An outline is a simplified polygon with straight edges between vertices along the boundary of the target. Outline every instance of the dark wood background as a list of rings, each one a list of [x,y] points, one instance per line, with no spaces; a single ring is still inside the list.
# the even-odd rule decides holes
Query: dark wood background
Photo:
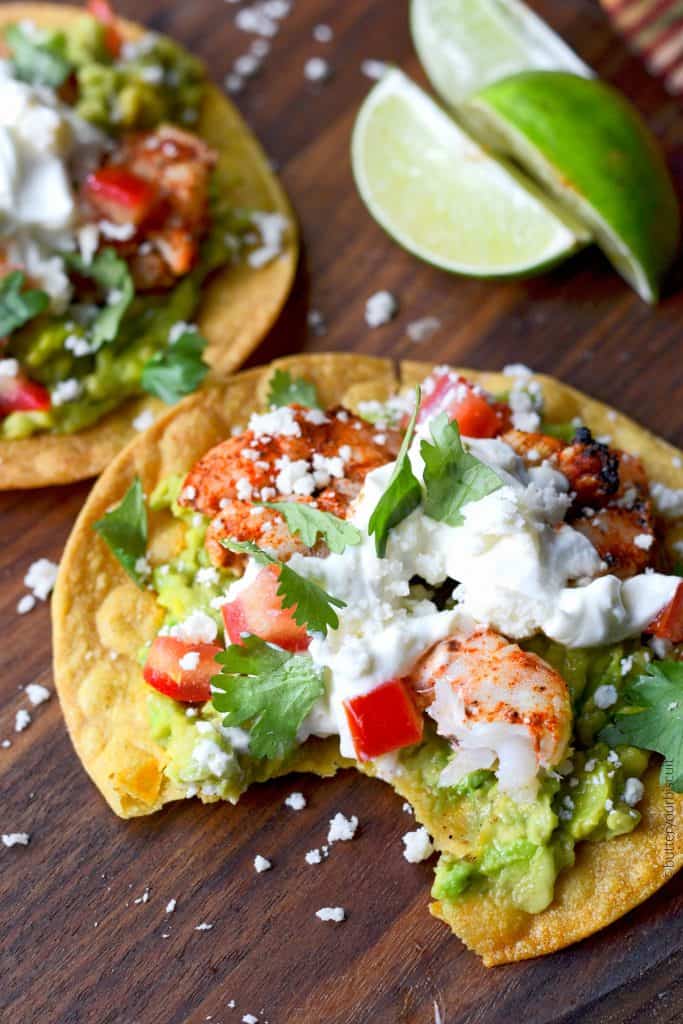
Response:
[[[89,782],[70,747],[56,699],[36,710],[29,730],[13,734],[15,711],[28,703],[18,688],[35,680],[51,686],[48,608],[44,604],[24,617],[15,612],[25,570],[40,555],[57,559],[89,484],[0,497],[0,616],[0,738],[11,738],[11,748],[0,750],[0,831],[30,831],[30,847],[0,848],[0,1018],[4,1024],[199,1024],[232,1024],[249,1012],[274,1024],[431,1024],[435,1019],[454,1024],[580,1022],[680,1021],[683,1016],[683,888],[678,880],[605,932],[555,957],[489,971],[426,912],[432,867],[405,863],[399,838],[411,823],[387,788],[349,773],[323,784],[311,779],[272,783],[249,794],[238,808],[187,803],[145,820],[125,823],[114,818]],[[296,0],[259,75],[236,100],[279,168],[302,224],[303,251],[296,287],[282,317],[252,363],[305,347],[453,361],[492,369],[520,359],[620,407],[675,443],[683,444],[682,273],[674,273],[668,298],[654,311],[642,304],[595,252],[585,253],[550,275],[529,282],[491,283],[459,280],[420,264],[396,247],[368,217],[354,190],[349,165],[349,137],[355,113],[370,84],[359,69],[363,58],[391,60],[422,80],[409,37],[406,3],[395,0]],[[679,108],[628,54],[595,1],[539,0],[534,5],[600,73],[636,101],[665,145],[683,188],[683,117]],[[219,83],[252,39],[233,26],[237,6],[222,0],[120,0],[121,12],[180,39],[204,58]],[[328,819],[338,810],[359,815],[362,827],[353,843],[338,844],[321,867],[306,866],[303,853],[324,841]],[[390,288],[400,300],[400,314],[392,324],[371,331],[363,322],[364,299],[378,288]],[[418,346],[405,335],[406,324],[427,314],[441,318],[442,329]],[[319,86],[305,81],[302,67],[313,54],[329,58],[334,77]],[[321,924],[313,915],[317,907],[345,905],[349,919],[341,926]],[[282,804],[293,788],[304,790],[309,807],[295,815]],[[306,330],[309,308],[322,310],[328,325],[323,337]],[[314,43],[311,29],[320,21],[333,26],[333,42]],[[273,870],[256,876],[251,863],[257,853],[273,858]],[[163,913],[171,896],[179,901],[174,915]],[[214,924],[211,931],[194,931],[203,920]],[[149,887],[149,902],[133,903]]]

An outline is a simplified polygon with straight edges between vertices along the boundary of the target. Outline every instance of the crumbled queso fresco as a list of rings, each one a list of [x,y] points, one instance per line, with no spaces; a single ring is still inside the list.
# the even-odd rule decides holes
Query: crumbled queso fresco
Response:
[[[5,847],[10,848],[17,845],[25,846],[29,844],[30,840],[30,834],[26,832],[14,832],[16,833],[1,834],[2,842]]]
[[[304,796],[301,792],[293,792],[286,798],[284,802],[286,806],[295,811],[299,811],[306,807],[306,800]]]
[[[339,923],[344,921],[346,916],[344,908],[340,907],[323,907],[316,911],[316,916],[322,921]]]
[[[405,833],[402,838],[404,846],[403,856],[410,863],[418,863],[427,859],[434,853],[434,847],[430,837],[427,831],[423,826],[415,830]]]
[[[374,328],[385,324],[395,317],[398,311],[398,302],[393,294],[386,290],[382,290],[375,293],[367,299],[365,307],[365,320],[368,326]]]
[[[327,840],[329,844],[339,841],[349,841],[354,838],[359,822],[357,817],[353,815],[349,818],[345,817],[340,811],[330,821],[330,825]]]

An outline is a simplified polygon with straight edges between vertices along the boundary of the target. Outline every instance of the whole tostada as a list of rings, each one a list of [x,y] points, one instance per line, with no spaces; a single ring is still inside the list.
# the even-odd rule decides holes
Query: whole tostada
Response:
[[[347,355],[298,356],[244,372],[183,401],[123,451],[97,482],[73,530],[62,561],[53,602],[55,679],[70,735],[86,769],[117,815],[145,815],[181,797],[236,801],[252,782],[298,770],[327,775],[346,765],[387,781],[412,806],[423,831],[410,859],[439,851],[430,909],[490,965],[544,954],[587,936],[625,913],[665,883],[683,862],[683,588],[683,466],[679,452],[626,417],[552,379],[513,365],[503,373],[483,373]]]
[[[296,230],[289,204],[261,149],[232,104],[207,79],[202,63],[168,38],[116,18],[106,0],[91,0],[86,11],[60,5],[8,3],[0,13],[0,489],[39,486],[81,479],[100,472],[137,431],[145,429],[165,406],[196,390],[210,369],[223,373],[236,369],[272,324],[289,291],[297,258]]]

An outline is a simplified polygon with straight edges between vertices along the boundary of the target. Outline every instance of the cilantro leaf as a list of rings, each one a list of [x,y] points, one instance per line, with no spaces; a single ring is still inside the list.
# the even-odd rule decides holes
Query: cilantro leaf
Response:
[[[116,338],[121,322],[134,296],[134,285],[126,262],[117,256],[115,249],[105,248],[96,254],[90,263],[86,263],[81,257],[75,254],[68,254],[64,257],[67,264],[81,276],[93,280],[106,295],[107,304],[99,313],[91,328],[91,343],[93,351]]]
[[[458,425],[443,412],[433,420],[430,428],[433,444],[425,440],[421,442],[420,451],[425,464],[424,473],[425,493],[423,503],[425,512],[430,518],[447,523],[452,526],[458,526],[465,520],[462,511],[463,506],[486,496],[502,486],[502,481],[493,470],[463,448]]]
[[[34,289],[22,290],[25,282],[25,274],[20,271],[13,271],[0,280],[0,337],[4,337],[23,325],[44,311],[48,306],[50,297],[43,291]]]
[[[158,397],[167,404],[173,404],[183,397],[195,391],[203,381],[210,369],[201,357],[207,344],[206,339],[195,330],[184,331],[176,341],[170,344],[162,351],[155,354],[145,365],[142,370],[141,385],[144,390]]]
[[[333,607],[342,608],[347,607],[345,602],[328,594],[325,590],[313,581],[302,576],[264,551],[251,541],[237,541],[224,538],[222,545],[232,551],[251,555],[261,565],[274,565],[280,567],[279,582],[277,593],[281,600],[283,609],[292,608],[294,621],[300,626],[307,626],[310,631],[326,635],[328,627],[336,629],[340,623]]]
[[[291,533],[298,533],[304,543],[309,547],[313,547],[319,535],[333,553],[341,554],[347,546],[355,546],[360,544],[362,537],[361,532],[357,527],[330,513],[325,512],[304,503],[292,501],[282,502],[263,502],[263,506],[277,511],[283,516]]]
[[[282,758],[295,747],[298,729],[315,702],[324,692],[324,680],[315,670],[310,659],[275,648],[255,636],[247,636],[242,645],[232,645],[215,657],[222,666],[221,673],[211,680],[214,707],[225,716],[222,722],[229,727],[248,725],[250,734],[249,751],[255,758]]]
[[[20,23],[10,24],[5,33],[5,39],[11,52],[13,70],[18,78],[31,84],[57,88],[63,84],[72,71],[72,66],[66,55],[66,40],[63,33],[41,33],[28,30]]]
[[[663,755],[665,760],[660,773],[660,780],[663,785],[669,783],[674,791],[683,793],[683,663],[671,661],[656,661],[649,664],[646,670],[624,693],[624,698],[631,705],[617,710],[612,724],[601,731],[600,738],[609,743],[628,743]]]
[[[269,406],[286,406],[294,403],[311,408],[321,408],[314,384],[302,378],[293,378],[289,371],[276,369],[269,382],[269,388],[267,402]]]
[[[376,553],[380,558],[385,556],[389,531],[403,520],[421,503],[421,486],[413,472],[408,454],[408,450],[412,441],[421,397],[420,388],[416,387],[415,408],[402,443],[389,484],[377,504],[369,520],[368,533],[375,536]]]
[[[92,528],[101,536],[124,569],[140,588],[144,587],[147,574],[146,566],[142,567],[141,562],[145,559],[148,533],[147,518],[144,495],[140,479],[137,475],[121,502],[106,513]]]

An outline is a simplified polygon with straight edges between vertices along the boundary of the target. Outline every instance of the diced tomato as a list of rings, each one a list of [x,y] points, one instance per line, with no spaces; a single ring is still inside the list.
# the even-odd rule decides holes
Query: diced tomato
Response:
[[[48,410],[51,405],[50,395],[46,388],[19,372],[14,376],[0,376],[0,418],[16,411],[41,411]]]
[[[120,53],[123,41],[121,34],[116,25],[116,17],[108,0],[88,0],[87,7],[88,12],[97,20],[105,26],[105,45],[110,54],[114,57],[118,57]]]
[[[410,690],[401,679],[392,679],[368,693],[344,701],[344,707],[357,756],[363,762],[394,750],[420,742],[423,732],[423,718],[416,707]]]
[[[219,645],[202,642],[189,642],[169,636],[158,635],[152,644],[143,672],[145,681],[160,692],[182,702],[191,703],[207,702],[211,697],[210,682],[212,677],[219,674],[220,667],[215,661],[215,655],[223,649]],[[182,658],[195,652],[199,656],[196,666],[191,668],[184,668],[179,664]]]
[[[138,225],[147,217],[155,202],[156,196],[155,190],[151,184],[143,178],[119,166],[111,165],[100,168],[88,175],[85,184],[85,194],[88,201],[97,211],[116,223],[131,223]]]
[[[297,652],[308,648],[310,639],[304,627],[295,622],[292,608],[283,609],[280,598],[277,594],[279,570],[276,566],[267,566],[258,573],[251,585],[244,589],[235,600],[221,606],[227,633],[232,643],[241,645],[243,634],[249,634],[287,650]]]
[[[657,637],[668,640],[674,643],[683,643],[683,581],[678,587],[671,601],[657,616],[645,631]]]
[[[457,421],[461,434],[468,437],[485,438],[495,437],[511,427],[511,411],[506,404],[492,401],[480,390],[464,378],[448,371],[440,371],[432,374],[427,380],[417,421],[422,422],[442,412],[446,412],[450,419]]]

